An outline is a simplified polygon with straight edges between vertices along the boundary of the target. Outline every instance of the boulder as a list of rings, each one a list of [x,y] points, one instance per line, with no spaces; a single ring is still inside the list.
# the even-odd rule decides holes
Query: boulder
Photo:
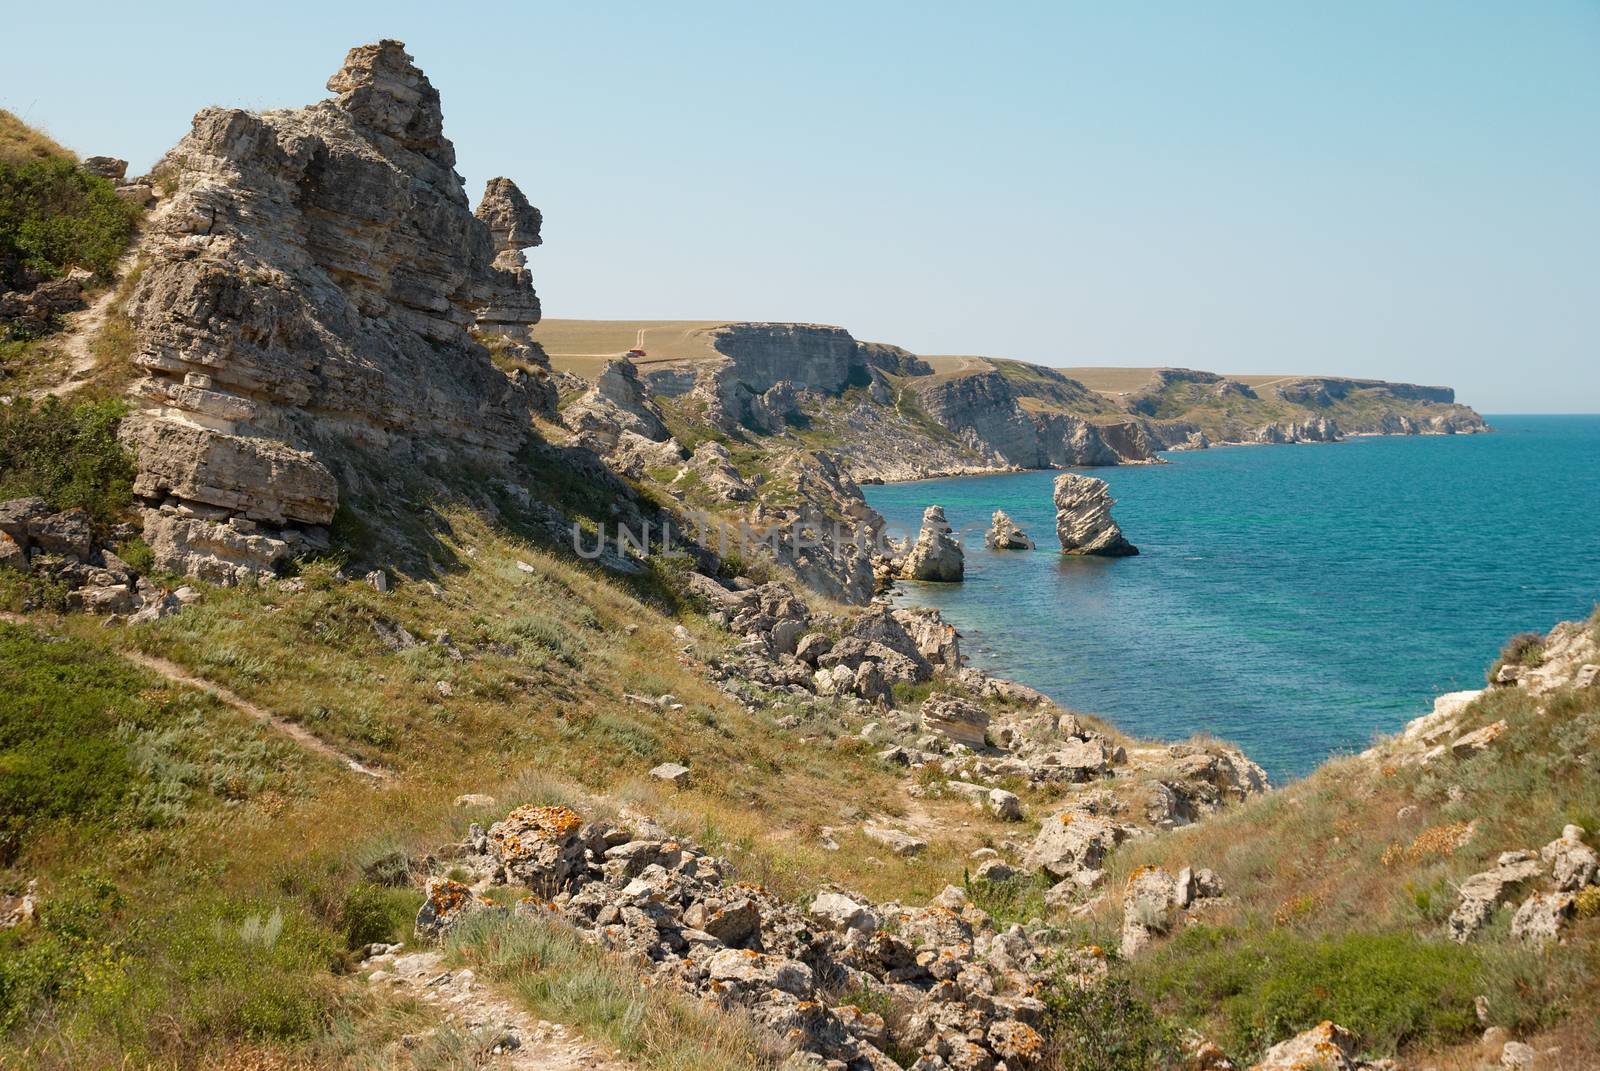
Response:
[[[1532,852],[1503,852],[1494,868],[1469,877],[1459,886],[1459,902],[1447,923],[1451,939],[1463,943],[1470,939],[1492,916],[1496,907],[1513,889],[1540,876],[1544,869]]]
[[[33,520],[28,528],[34,546],[47,553],[73,557],[80,561],[87,561],[90,556],[93,544],[90,520],[87,512],[80,508],[74,508]]]
[[[1358,1059],[1360,1048],[1358,1039],[1352,1032],[1329,1021],[1324,1021],[1317,1026],[1270,1048],[1258,1063],[1252,1065],[1250,1071],[1365,1071],[1370,1068],[1377,1071],[1378,1066]]]
[[[901,576],[906,579],[931,582],[960,582],[964,576],[964,560],[961,546],[953,537],[942,507],[935,505],[925,509],[919,536],[901,566]]]
[[[811,916],[833,929],[858,931],[865,934],[871,934],[879,927],[880,919],[872,907],[844,894],[823,891],[816,896],[809,910]]]
[[[1510,930],[1512,937],[1530,944],[1541,945],[1555,942],[1559,937],[1562,924],[1571,913],[1574,899],[1573,894],[1558,892],[1554,893],[1534,892],[1519,907],[1512,919]]]
[[[690,777],[690,769],[678,763],[661,763],[650,771],[650,777],[655,780],[661,781],[676,787],[682,787],[687,785]]]
[[[1054,485],[1054,503],[1056,507],[1056,529],[1063,553],[1076,555],[1125,556],[1138,554],[1138,548],[1128,542],[1111,516],[1110,507],[1114,504],[1104,480],[1068,472],[1058,476]]]
[[[91,156],[83,159],[79,165],[80,169],[92,175],[115,182],[119,182],[125,177],[128,165],[126,160],[105,156]]]
[[[1600,868],[1600,856],[1583,841],[1584,831],[1581,826],[1570,824],[1564,827],[1562,836],[1546,845],[1540,852],[1541,860],[1551,868],[1551,876],[1557,892],[1575,892],[1591,882]]]
[[[1450,743],[1451,753],[1458,759],[1469,758],[1486,750],[1495,743],[1508,727],[1507,722],[1503,719],[1461,736]]]
[[[1042,870],[1057,879],[1073,878],[1084,882],[1099,870],[1107,852],[1121,839],[1121,832],[1115,824],[1103,818],[1065,810],[1046,818],[1023,860],[1024,868],[1031,871]]]
[[[888,848],[896,854],[907,857],[919,854],[927,848],[927,842],[898,829],[877,824],[867,823],[862,830],[863,836],[872,841]]]
[[[976,703],[946,693],[934,693],[925,700],[920,711],[924,726],[976,751],[986,746],[986,732],[990,719],[988,713]]]
[[[585,848],[582,819],[568,807],[524,805],[512,811],[503,819],[489,828],[487,839],[489,848],[509,878],[537,890],[555,892],[583,867]]]
[[[1035,548],[1034,541],[1021,530],[1003,510],[997,510],[992,514],[991,525],[985,536],[985,545],[991,549],[1002,550],[1030,550]]]

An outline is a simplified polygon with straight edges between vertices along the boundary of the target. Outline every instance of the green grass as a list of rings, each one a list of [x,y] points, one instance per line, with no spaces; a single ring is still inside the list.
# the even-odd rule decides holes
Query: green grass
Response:
[[[601,1039],[649,1071],[754,1071],[778,1068],[787,1054],[775,1040],[759,1032],[749,1020],[671,990],[644,985],[636,970],[581,939],[576,931],[562,923],[488,911],[466,920],[452,932],[447,946],[452,959],[505,986],[542,1017],[578,1026],[592,1038]]]
[[[1326,1018],[1354,1031],[1371,1051],[1390,1054],[1416,1042],[1455,1043],[1478,1031],[1473,1002],[1480,989],[1480,953],[1445,940],[1428,940],[1409,933],[1357,933],[1310,939],[1288,932],[1253,933],[1232,928],[1201,925],[1187,928],[1129,969],[1140,990],[1157,997],[1158,1008],[1182,1022],[1203,1027],[1229,1053],[1252,1056]]]
[[[21,399],[0,407],[0,500],[26,496],[41,496],[55,511],[81,506],[100,530],[124,518],[132,502],[133,458],[117,439],[117,428],[127,408],[120,398],[71,402],[50,395],[41,401]]]

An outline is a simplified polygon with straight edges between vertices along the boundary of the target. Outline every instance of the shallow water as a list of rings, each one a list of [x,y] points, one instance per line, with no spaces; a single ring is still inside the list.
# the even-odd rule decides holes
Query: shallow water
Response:
[[[1497,433],[1479,436],[1366,438],[1325,445],[1220,448],[1168,455],[1172,464],[1091,470],[1112,487],[1116,518],[1142,555],[1124,559],[1066,558],[1056,551],[1051,494],[1054,472],[1034,472],[867,487],[867,500],[896,527],[914,532],[926,504],[942,504],[966,547],[967,578],[963,585],[902,584],[901,600],[940,608],[961,630],[972,662],[1042,689],[1066,707],[1102,715],[1132,734],[1172,740],[1200,730],[1237,742],[1277,779],[1303,774],[1333,753],[1357,749],[1429,708],[1434,694],[1482,684],[1484,671],[1507,636],[1589,614],[1600,597],[1600,416],[1502,416],[1489,418]],[[1033,553],[984,550],[982,533],[994,509],[1005,509],[1040,545]]]

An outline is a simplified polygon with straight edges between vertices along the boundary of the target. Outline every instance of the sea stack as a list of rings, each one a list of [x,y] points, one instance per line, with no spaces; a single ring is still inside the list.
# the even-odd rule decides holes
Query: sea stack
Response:
[[[902,566],[901,574],[904,579],[937,582],[961,582],[964,577],[964,560],[962,548],[951,535],[951,529],[941,506],[936,505],[926,508],[917,540],[908,553]]]
[[[991,525],[985,536],[985,543],[988,548],[999,550],[1028,550],[1036,548],[1034,541],[1014,523],[1003,510],[996,510],[992,516]]]
[[[1104,480],[1068,472],[1058,476],[1054,485],[1054,503],[1057,509],[1056,528],[1063,552],[1076,555],[1126,556],[1139,554],[1138,548],[1128,541],[1111,515],[1110,508],[1114,503]]]

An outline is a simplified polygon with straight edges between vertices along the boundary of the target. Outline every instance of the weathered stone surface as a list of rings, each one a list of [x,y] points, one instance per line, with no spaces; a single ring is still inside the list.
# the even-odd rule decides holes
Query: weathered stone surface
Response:
[[[1024,859],[1024,868],[1031,870],[1041,869],[1057,879],[1083,878],[1099,870],[1107,852],[1121,839],[1121,832],[1115,824],[1103,818],[1065,811],[1046,818]]]
[[[961,546],[953,537],[942,507],[934,505],[925,510],[917,541],[907,554],[901,570],[904,577],[912,580],[938,582],[960,582],[964,575],[964,558]]]
[[[1449,919],[1449,931],[1451,938],[1461,943],[1469,940],[1492,916],[1496,906],[1516,888],[1540,876],[1544,869],[1532,852],[1508,852],[1501,855],[1495,868],[1469,877],[1460,885],[1458,905]]]
[[[114,182],[120,181],[125,177],[128,165],[126,160],[105,156],[90,156],[83,159],[79,165],[80,169],[92,175],[110,180]]]
[[[1137,554],[1139,550],[1126,539],[1109,512],[1113,503],[1104,480],[1071,473],[1064,473],[1057,477],[1054,486],[1054,503],[1056,507],[1056,528],[1062,551],[1071,554],[1105,556],[1124,556]]]
[[[1583,841],[1585,831],[1581,826],[1570,824],[1564,827],[1561,837],[1547,844],[1540,852],[1541,860],[1551,868],[1551,876],[1555,889],[1560,892],[1575,892],[1591,882],[1600,868],[1600,855]]]
[[[126,305],[137,336],[134,364],[144,375],[130,390],[142,407],[124,422],[122,435],[140,459],[136,493],[150,505],[199,504],[266,524],[286,531],[264,533],[271,546],[295,526],[326,524],[338,502],[340,485],[369,463],[393,467],[445,447],[454,457],[502,465],[523,441],[532,403],[527,389],[495,368],[486,350],[469,336],[481,310],[521,304],[516,323],[538,318],[528,279],[496,265],[497,239],[468,206],[442,126],[438,94],[396,41],[354,48],[328,84],[336,97],[303,109],[256,114],[229,108],[207,108],[156,170],[174,188],[148,222],[139,252],[146,262]],[[200,572],[207,552],[192,542],[180,558],[156,549],[160,568]],[[511,211],[509,225],[491,205],[502,243],[527,239],[529,214]],[[276,557],[237,546],[220,568],[271,567]]]
[[[1359,1039],[1351,1032],[1327,1020],[1316,1027],[1272,1047],[1249,1071],[1363,1071],[1380,1066],[1358,1059]]]
[[[1003,510],[996,510],[992,516],[991,525],[985,536],[985,545],[992,549],[1009,550],[1024,550],[1035,549],[1034,541],[1021,530]]]
[[[923,704],[920,711],[925,727],[943,734],[952,740],[975,749],[985,747],[989,715],[980,705],[945,693],[933,693]]]

